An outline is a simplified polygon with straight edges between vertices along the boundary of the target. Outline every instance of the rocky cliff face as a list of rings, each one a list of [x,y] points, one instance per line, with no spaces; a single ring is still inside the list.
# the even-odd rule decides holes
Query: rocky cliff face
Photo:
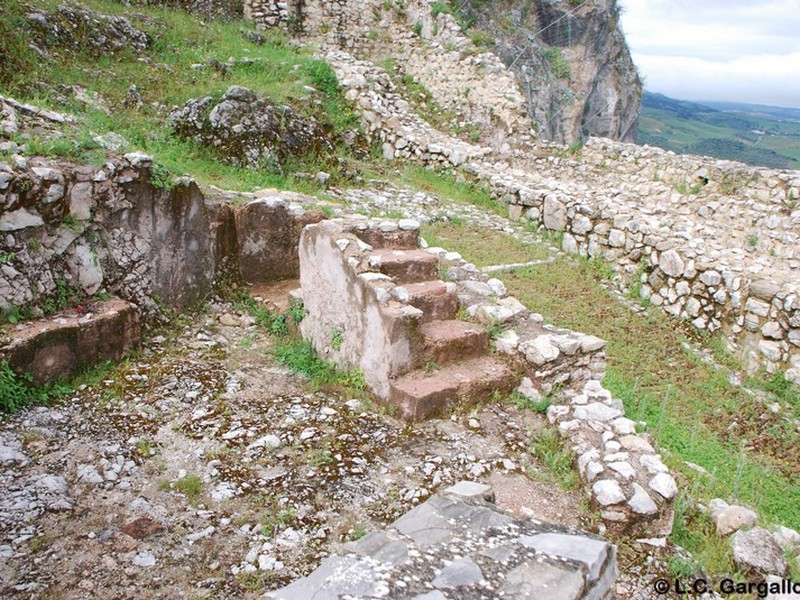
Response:
[[[642,85],[619,25],[619,9],[616,0],[504,0],[500,1],[462,0],[461,18],[474,21],[474,28],[494,46],[494,52],[517,74],[527,99],[529,112],[542,137],[567,144],[593,135],[633,142],[642,96]]]

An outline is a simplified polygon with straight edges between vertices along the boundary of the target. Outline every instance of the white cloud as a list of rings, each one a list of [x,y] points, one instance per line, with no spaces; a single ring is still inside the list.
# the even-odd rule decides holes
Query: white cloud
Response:
[[[800,107],[800,35],[800,0],[767,0],[760,2],[745,0],[620,0],[623,10],[622,24],[636,64],[645,77],[647,89],[684,99],[726,100],[784,105]]]

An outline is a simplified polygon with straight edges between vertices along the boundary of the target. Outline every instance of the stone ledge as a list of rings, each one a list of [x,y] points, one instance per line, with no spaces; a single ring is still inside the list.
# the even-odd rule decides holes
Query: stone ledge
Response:
[[[34,385],[40,385],[75,374],[80,368],[93,365],[106,360],[118,360],[138,344],[141,336],[139,311],[137,306],[123,300],[116,299],[94,303],[80,312],[64,313],[46,319],[20,324],[9,332],[12,341],[0,349],[0,354],[7,359],[14,371],[31,374]]]

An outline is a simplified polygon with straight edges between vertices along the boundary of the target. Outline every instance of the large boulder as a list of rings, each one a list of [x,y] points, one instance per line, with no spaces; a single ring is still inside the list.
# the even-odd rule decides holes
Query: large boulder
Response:
[[[176,110],[171,115],[175,133],[180,136],[212,149],[228,162],[235,165],[278,170],[291,157],[319,156],[332,153],[331,130],[313,118],[299,115],[289,106],[279,105],[258,96],[253,90],[239,86],[231,86],[218,102],[210,97],[189,100],[183,107]]]
[[[784,576],[787,570],[787,562],[783,550],[770,532],[760,526],[747,531],[739,530],[733,536],[732,541],[734,561],[739,568],[745,571],[755,571],[761,574]]]

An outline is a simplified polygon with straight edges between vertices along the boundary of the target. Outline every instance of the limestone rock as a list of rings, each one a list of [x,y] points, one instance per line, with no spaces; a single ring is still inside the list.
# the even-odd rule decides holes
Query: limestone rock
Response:
[[[188,100],[183,108],[175,109],[170,117],[177,135],[213,149],[231,164],[259,168],[271,164],[276,167],[292,157],[303,156],[321,156],[333,152],[333,139],[321,124],[313,118],[300,116],[289,107],[277,105],[269,100],[257,97],[254,91],[238,86],[231,86],[218,103],[214,104],[210,97]]]
[[[528,361],[537,366],[540,366],[555,360],[559,357],[560,353],[559,349],[553,344],[548,336],[540,336],[532,340],[520,344],[519,349],[525,356]]]
[[[658,473],[649,483],[649,488],[658,493],[663,497],[668,500],[672,499],[677,493],[677,486],[675,480],[667,473]]]
[[[732,542],[734,560],[738,567],[746,571],[753,570],[765,575],[771,574],[781,576],[785,575],[787,568],[787,563],[782,549],[769,532],[765,529],[757,527],[747,531],[739,530],[733,535]]]
[[[596,481],[591,488],[598,503],[602,506],[607,506],[621,503],[625,501],[626,497],[617,481],[608,479]]]
[[[634,493],[630,500],[629,499],[628,504],[635,513],[643,515],[651,515],[656,513],[658,509],[657,505],[648,494],[646,490],[637,483],[633,483],[632,486]]]
[[[751,510],[741,506],[733,505],[725,505],[712,510],[710,517],[716,526],[717,532],[721,535],[728,535],[743,527],[753,527],[757,524],[758,520],[756,513]]]

